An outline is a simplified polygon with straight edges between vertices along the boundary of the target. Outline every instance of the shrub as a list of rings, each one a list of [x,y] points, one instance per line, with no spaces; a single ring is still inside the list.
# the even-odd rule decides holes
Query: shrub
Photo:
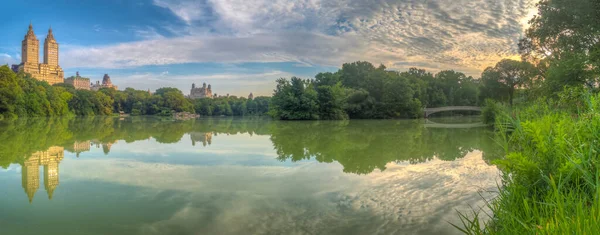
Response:
[[[490,99],[486,99],[485,101],[485,105],[482,110],[482,121],[486,124],[494,124],[497,116],[501,110],[500,106],[497,102]]]
[[[516,112],[514,116],[504,115],[516,123],[513,130],[505,139],[508,149],[504,159],[494,161],[503,172],[503,178],[498,197],[489,203],[489,209],[493,212],[490,221],[482,227],[475,226],[478,218],[470,219],[461,214],[466,233],[477,234],[485,233],[494,234],[596,234],[600,227],[600,116],[596,111],[600,106],[600,95],[591,96],[571,90],[558,96],[562,98],[555,102],[541,102]],[[576,107],[561,104],[582,104]]]

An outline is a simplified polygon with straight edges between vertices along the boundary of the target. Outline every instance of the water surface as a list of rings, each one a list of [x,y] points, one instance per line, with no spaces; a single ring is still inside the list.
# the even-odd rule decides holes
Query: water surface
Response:
[[[482,206],[482,200],[478,192],[484,190],[495,190],[499,171],[488,162],[501,154],[486,128],[453,129],[429,128],[423,121],[401,120],[363,120],[320,122],[281,122],[258,118],[218,118],[181,121],[151,117],[116,118],[24,119],[0,123],[0,226],[2,234],[458,234],[449,222],[458,223],[456,211],[468,211],[470,206]]]

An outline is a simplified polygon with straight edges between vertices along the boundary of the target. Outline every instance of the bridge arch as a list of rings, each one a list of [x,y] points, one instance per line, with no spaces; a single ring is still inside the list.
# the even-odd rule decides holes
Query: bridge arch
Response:
[[[424,112],[424,117],[427,118],[432,114],[435,113],[449,111],[477,111],[481,113],[482,109],[481,107],[473,106],[447,106],[445,107],[430,108],[426,108],[422,111]]]

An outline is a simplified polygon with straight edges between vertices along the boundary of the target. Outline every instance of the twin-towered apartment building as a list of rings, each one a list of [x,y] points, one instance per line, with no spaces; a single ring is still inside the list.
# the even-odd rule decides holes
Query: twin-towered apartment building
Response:
[[[40,49],[39,41],[34,33],[32,24],[31,23],[22,43],[22,54],[21,63],[12,67],[15,72],[19,72],[21,71],[29,74],[34,78],[41,81],[46,81],[51,85],[59,83],[67,83],[73,85],[76,89],[96,90],[103,88],[113,88],[118,89],[118,87],[113,85],[108,74],[104,75],[102,82],[91,83],[89,78],[84,78],[79,76],[79,73],[75,76],[64,79],[64,72],[59,63],[59,43],[55,40],[51,26],[49,30],[44,42],[43,63],[39,63],[39,47]]]

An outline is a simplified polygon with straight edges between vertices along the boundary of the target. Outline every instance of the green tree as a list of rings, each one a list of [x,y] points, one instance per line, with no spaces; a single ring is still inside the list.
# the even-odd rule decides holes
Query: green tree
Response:
[[[600,2],[593,0],[542,0],[537,4],[538,12],[530,22],[530,26],[526,31],[526,37],[520,43],[520,49],[525,56],[541,58],[550,57],[554,59],[561,59],[566,55],[570,55],[574,53],[582,53],[588,56],[598,51],[600,47],[600,43],[599,39],[600,35]],[[591,60],[588,62],[597,65],[598,60]]]
[[[177,112],[184,112],[182,111],[190,112],[194,112],[193,106],[189,100],[184,97],[183,93],[179,89],[175,88],[161,88],[156,91],[154,95],[160,98],[158,102],[158,106],[162,113],[170,113],[171,109]]]
[[[537,4],[538,13],[530,22],[530,26],[526,32],[526,36],[519,44],[520,51],[525,58],[536,62],[543,68],[540,72],[548,81],[544,83],[545,89],[553,95],[562,90],[564,86],[578,86],[586,84],[590,86],[597,83],[598,76],[600,72],[600,27],[600,2],[593,0],[542,0]]]
[[[499,83],[504,84],[507,94],[510,106],[514,105],[513,104],[514,94],[516,89],[526,87],[526,86],[535,74],[535,68],[532,64],[528,62],[512,60],[508,59],[504,59],[496,64],[495,68],[488,68],[484,74],[491,76],[485,79],[496,79],[496,82]]]
[[[345,91],[340,82],[333,85],[322,85],[317,88],[317,99],[319,107],[319,115],[320,119],[327,120],[341,120],[348,119],[348,114],[344,111],[345,101]]]
[[[17,117],[17,107],[23,105],[23,92],[19,84],[15,73],[12,71],[6,66],[0,66],[0,120],[4,118],[12,118]]]
[[[480,100],[491,99],[495,100],[500,101],[508,102],[509,87],[505,83],[501,82],[500,75],[501,74],[492,67],[487,67],[484,71],[481,76],[481,81],[479,89],[480,91]]]
[[[272,116],[284,120],[311,120],[318,119],[318,109],[317,94],[310,80],[305,80],[295,77],[293,77],[289,80],[282,78],[278,79],[276,89],[271,101],[273,105],[270,111]]]

